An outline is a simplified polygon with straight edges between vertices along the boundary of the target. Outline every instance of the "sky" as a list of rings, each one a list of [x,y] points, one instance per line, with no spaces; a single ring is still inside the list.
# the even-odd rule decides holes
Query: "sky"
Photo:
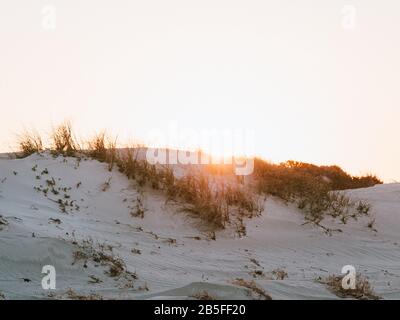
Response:
[[[15,149],[16,134],[25,128],[34,128],[43,133],[48,133],[52,125],[69,118],[79,135],[86,137],[103,128],[118,136],[120,141],[133,140],[149,144],[154,131],[169,136],[171,127],[198,132],[205,130],[231,130],[254,131],[254,153],[275,162],[291,159],[319,164],[336,164],[353,174],[375,173],[387,182],[400,181],[400,155],[399,140],[400,108],[400,2],[396,0],[363,0],[357,1],[323,0],[275,0],[145,0],[0,0],[0,152]]]

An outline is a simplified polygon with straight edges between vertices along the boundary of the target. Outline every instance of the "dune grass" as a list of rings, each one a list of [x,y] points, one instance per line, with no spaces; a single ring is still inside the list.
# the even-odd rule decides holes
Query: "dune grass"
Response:
[[[339,218],[345,223],[349,217],[370,213],[370,205],[361,201],[357,203],[353,201],[341,191],[347,189],[370,187],[374,185],[383,183],[376,176],[370,175],[359,177],[355,177],[348,174],[340,168],[336,166],[318,166],[306,163],[292,161],[288,161],[280,164],[272,164],[256,158],[254,176],[256,189],[258,192],[274,196],[279,198],[286,202],[295,203],[305,214],[306,219],[319,223],[326,214]]]
[[[120,171],[125,174],[128,178],[135,179],[139,186],[143,187],[147,186],[153,189],[163,191],[168,201],[173,201],[183,203],[181,211],[188,213],[200,219],[214,229],[223,229],[233,218],[242,217],[251,217],[259,213],[261,209],[256,195],[250,192],[243,186],[235,184],[229,184],[201,171],[189,172],[184,176],[180,178],[175,177],[172,168],[167,166],[159,166],[151,165],[143,160],[138,160],[136,152],[132,147],[117,159],[117,164]]]
[[[17,157],[23,158],[31,155],[35,153],[39,153],[43,151],[44,150],[43,143],[41,136],[35,131],[27,131],[27,130],[17,136],[17,141],[18,147],[20,152],[17,155]]]
[[[111,172],[117,159],[117,138],[113,138],[107,135],[106,131],[101,131],[93,137],[86,143],[87,147],[85,151],[90,157],[97,160],[101,162],[106,162],[108,165],[108,170]]]
[[[337,166],[318,166],[306,163],[291,161],[278,164],[269,163],[260,159],[255,159],[254,174],[245,182],[245,178],[234,176],[234,165],[207,165],[196,171],[189,171],[181,178],[176,177],[171,166],[153,165],[144,160],[139,160],[137,146],[117,150],[117,139],[111,137],[103,130],[81,146],[77,141],[70,122],[66,121],[53,128],[50,137],[50,145],[48,149],[55,156],[86,156],[107,164],[109,172],[116,166],[121,173],[134,180],[140,188],[150,187],[155,190],[159,190],[165,194],[167,201],[174,201],[182,204],[181,210],[198,218],[214,229],[223,229],[230,223],[235,223],[239,234],[244,235],[246,230],[242,219],[257,216],[262,210],[261,197],[267,195],[274,196],[288,203],[295,203],[304,213],[306,220],[318,224],[327,215],[338,218],[345,224],[349,218],[369,214],[371,207],[368,203],[352,201],[342,190],[356,188],[369,187],[382,182],[376,176],[370,175],[359,177],[351,176]],[[20,158],[45,150],[41,136],[35,132],[26,132],[19,137]]]
[[[72,126],[69,121],[66,121],[53,128],[50,138],[51,138],[51,147],[50,149],[54,155],[74,156],[80,149],[80,145],[77,141],[76,137],[73,133]]]

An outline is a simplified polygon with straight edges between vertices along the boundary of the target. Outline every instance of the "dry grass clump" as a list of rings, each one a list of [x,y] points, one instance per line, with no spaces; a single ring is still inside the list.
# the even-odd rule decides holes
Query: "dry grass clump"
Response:
[[[43,151],[43,144],[41,136],[35,131],[25,131],[25,132],[19,135],[18,136],[17,140],[19,148],[20,153],[17,157],[23,158],[35,153],[39,153]]]
[[[179,179],[175,179],[173,185],[168,188],[174,190],[172,197],[175,200],[182,200],[186,204],[182,210],[193,214],[215,228],[223,228],[236,217],[240,223],[243,217],[253,217],[261,212],[261,207],[257,197],[243,186],[236,184],[219,181],[208,175],[201,172],[188,174]]]
[[[203,290],[199,292],[191,296],[191,297],[196,299],[199,300],[216,300],[216,298],[210,294],[205,290]]]
[[[99,161],[108,163],[108,168],[110,172],[112,170],[117,158],[117,152],[116,148],[117,142],[117,138],[112,139],[111,137],[107,136],[106,132],[102,131],[94,136],[91,140],[87,143],[88,147],[86,152],[90,157]]]
[[[174,200],[177,199],[183,200],[186,204],[182,210],[192,214],[206,222],[215,228],[224,228],[226,223],[229,221],[229,209],[228,205],[224,200],[224,194],[223,190],[217,190],[214,193],[207,178],[203,175],[187,175],[179,179],[176,180],[174,186],[175,191]]]
[[[52,140],[51,150],[54,155],[74,156],[80,148],[78,143],[73,133],[72,126],[69,121],[66,121],[54,128],[51,134],[51,142]]]
[[[50,141],[51,143],[49,148],[52,154],[55,155],[74,156],[80,149],[80,146],[75,136],[74,135],[71,123],[69,121],[65,121],[52,129],[50,136]],[[26,131],[19,135],[17,140],[19,149],[19,154],[16,155],[21,158],[26,157],[34,153],[39,153],[45,150],[42,137],[35,131]]]
[[[0,216],[0,230],[2,230],[4,226],[7,226],[9,224],[7,220],[1,215]]]
[[[125,174],[129,179],[134,179],[141,188],[147,185],[151,186],[153,189],[158,190],[162,181],[162,172],[158,170],[155,165],[150,165],[147,161],[138,159],[138,154],[139,150],[133,147],[124,149],[118,157],[117,156],[116,163],[118,168],[120,172]]]
[[[172,168],[167,166],[159,166],[151,165],[143,160],[138,160],[137,152],[134,148],[130,148],[119,157],[116,162],[120,172],[124,173],[127,177],[135,180],[140,187],[148,186],[156,190],[160,190],[164,192],[168,201],[178,201],[184,203],[182,211],[189,213],[199,218],[209,226],[216,229],[223,228],[229,223],[234,216],[241,217],[251,217],[257,214],[261,211],[261,207],[258,201],[258,196],[251,192],[243,186],[236,183],[227,183],[217,179],[213,175],[200,171],[189,173],[180,178],[175,177]]]
[[[108,267],[108,271],[106,273],[111,277],[119,277],[124,276],[129,278],[129,280],[133,280],[137,279],[136,274],[128,271],[126,266],[123,260],[117,257],[111,252],[112,248],[107,247],[103,245],[98,247],[100,249],[95,249],[91,240],[84,240],[80,246],[79,244],[79,249],[73,253],[73,264],[79,261],[84,261],[84,267],[87,263],[90,260],[103,266]],[[108,254],[106,249],[110,251]]]
[[[318,281],[325,284],[330,291],[336,295],[341,298],[353,298],[361,300],[374,300],[381,299],[381,297],[375,294],[370,283],[366,278],[359,274],[356,274],[356,288],[354,289],[348,288],[350,289],[344,289],[342,285],[342,280],[344,276],[331,275],[326,278]]]
[[[265,290],[259,287],[253,280],[251,281],[245,280],[241,278],[238,278],[232,282],[233,284],[244,287],[248,289],[253,293],[256,294],[259,299],[270,300],[272,300],[272,298],[269,294],[265,292]]]
[[[89,142],[88,140],[88,155],[95,159],[96,159],[101,162],[105,162],[107,158],[107,150],[106,139],[106,135],[105,131],[102,131],[94,136]]]
[[[274,277],[278,280],[283,280],[288,277],[288,273],[285,270],[278,268],[276,269],[275,269],[271,272]]]
[[[326,213],[334,217],[338,217],[345,223],[348,217],[368,213],[370,206],[364,203],[358,206],[348,197],[343,193],[334,190],[342,190],[354,188],[369,187],[383,182],[374,176],[354,177],[346,173],[340,168],[336,166],[318,166],[310,164],[292,161],[288,161],[280,164],[274,164],[268,163],[259,159],[255,159],[255,170],[254,174],[256,189],[260,192],[278,197],[287,202],[293,202],[297,204],[299,208],[304,211],[306,215],[306,219],[319,223]]]
[[[67,299],[74,300],[103,300],[103,297],[100,295],[96,294],[82,295],[77,293],[71,288],[70,288],[66,291],[66,295]]]

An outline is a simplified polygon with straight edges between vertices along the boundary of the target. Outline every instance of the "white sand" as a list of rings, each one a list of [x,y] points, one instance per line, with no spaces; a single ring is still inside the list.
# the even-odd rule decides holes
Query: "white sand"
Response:
[[[333,299],[338,298],[314,279],[332,274],[340,274],[342,266],[349,264],[368,277],[376,293],[386,299],[400,299],[400,184],[388,184],[349,192],[354,198],[365,199],[373,204],[377,233],[367,227],[368,218],[351,221],[345,225],[331,220],[323,221],[324,225],[334,229],[340,228],[342,232],[328,235],[315,226],[303,225],[304,220],[300,211],[269,198],[265,203],[265,209],[261,216],[247,221],[247,236],[239,239],[230,229],[217,233],[217,241],[207,240],[207,235],[199,230],[195,221],[181,213],[172,205],[165,205],[165,198],[156,192],[146,191],[143,196],[146,211],[143,219],[130,216],[130,207],[134,207],[139,193],[125,177],[116,171],[108,172],[105,165],[91,160],[81,162],[78,168],[76,159],[36,155],[20,160],[0,159],[0,222],[0,278],[0,293],[7,299],[46,298],[50,292],[41,288],[42,265],[54,265],[57,272],[57,296],[64,297],[67,289],[72,288],[79,294],[97,293],[106,298],[158,299],[187,298],[203,290],[216,297],[229,299],[252,298],[244,288],[231,284],[235,278],[253,280],[275,299]],[[78,247],[71,242],[91,238],[96,245],[105,243],[114,247],[113,252],[125,261],[129,271],[136,272],[138,278],[132,288],[126,288],[126,280],[113,278],[105,273],[106,268],[90,262],[85,269],[82,261],[72,265],[74,252]],[[61,212],[57,203],[51,201],[62,197],[65,192],[55,195],[49,192],[47,198],[40,192],[34,190],[34,186],[46,185],[45,180],[55,178],[56,187],[72,187],[67,193],[79,205],[79,209],[68,213]],[[276,280],[271,273],[276,267],[285,270],[289,276],[283,280]],[[250,272],[261,269],[265,275],[254,279]],[[88,283],[91,274],[103,281],[95,284]],[[102,192],[102,186],[111,176],[110,188]],[[61,224],[52,223],[51,219],[61,219]],[[133,248],[141,250],[141,254],[131,252]],[[176,239],[176,244],[167,242],[169,238]],[[48,175],[40,173],[46,168],[50,171]],[[202,237],[198,241],[190,237]],[[37,164],[36,171],[31,170]],[[149,290],[142,290],[145,285]]]

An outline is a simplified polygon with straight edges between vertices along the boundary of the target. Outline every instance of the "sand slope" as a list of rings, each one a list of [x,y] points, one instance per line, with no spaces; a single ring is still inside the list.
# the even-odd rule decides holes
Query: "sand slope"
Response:
[[[343,231],[328,235],[321,229],[304,223],[302,215],[298,210],[273,199],[266,199],[264,212],[260,217],[247,221],[247,236],[239,239],[232,230],[218,231],[216,241],[210,239],[206,231],[200,231],[194,220],[187,217],[171,204],[166,204],[163,195],[149,190],[141,193],[119,171],[108,172],[106,166],[96,161],[62,157],[54,158],[49,155],[35,155],[21,160],[0,159],[0,295],[7,299],[48,298],[50,291],[42,290],[42,265],[54,265],[57,272],[57,289],[50,294],[57,298],[69,298],[66,293],[69,288],[82,295],[97,294],[103,297],[128,299],[187,298],[205,290],[216,298],[235,299],[258,298],[246,289],[231,283],[236,278],[253,280],[275,299],[333,299],[338,298],[314,279],[340,272],[342,267],[349,264],[368,277],[377,294],[386,299],[400,299],[400,184],[391,184],[350,191],[351,197],[368,200],[373,206],[377,233],[366,227],[369,219],[362,219],[344,224],[329,220],[322,222],[326,226]],[[113,253],[124,261],[129,272],[136,273],[137,279],[133,281],[124,276],[112,277],[107,274],[107,268],[94,262],[74,261],[73,254],[83,240],[90,240],[93,246],[110,245]],[[143,218],[130,216],[138,204],[138,198],[146,210]],[[46,188],[46,180],[53,181],[58,194],[48,191],[47,198],[41,190]],[[278,268],[285,270],[289,276],[278,281],[272,271]],[[57,199],[75,201],[62,212]],[[99,283],[90,283],[94,276]]]

